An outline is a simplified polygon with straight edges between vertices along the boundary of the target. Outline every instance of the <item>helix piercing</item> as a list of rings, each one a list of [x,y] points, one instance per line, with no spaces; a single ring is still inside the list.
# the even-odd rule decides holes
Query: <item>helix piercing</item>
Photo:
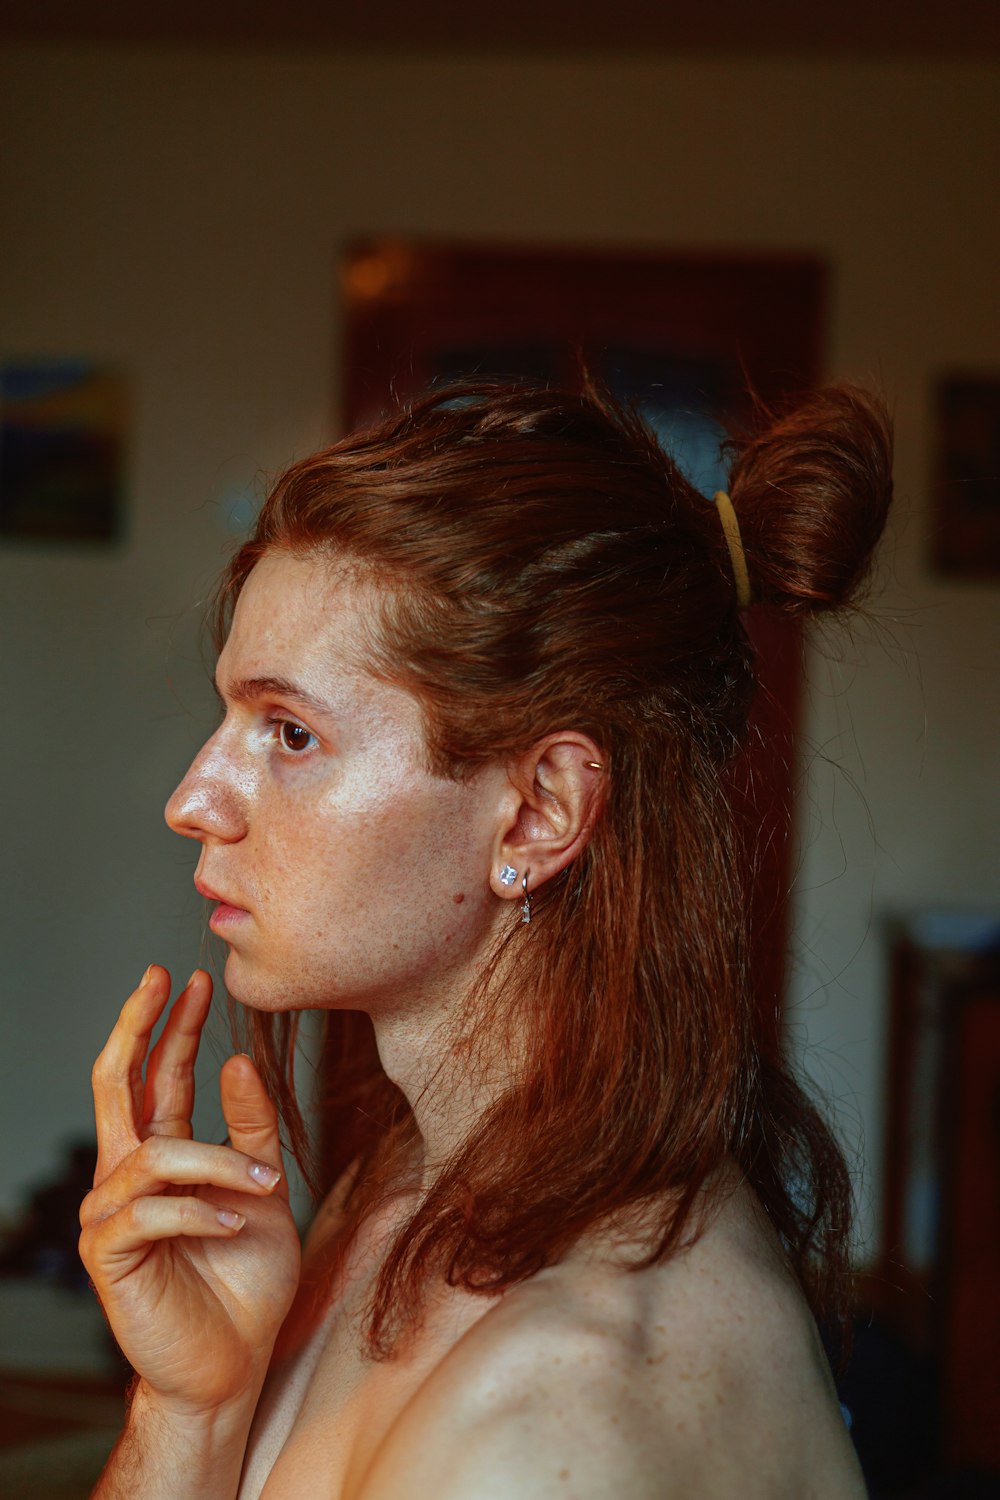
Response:
[[[516,869],[505,863],[499,874],[500,883],[509,888],[515,881],[517,874]]]
[[[603,764],[591,760],[583,761],[583,767],[603,772],[606,768]]]

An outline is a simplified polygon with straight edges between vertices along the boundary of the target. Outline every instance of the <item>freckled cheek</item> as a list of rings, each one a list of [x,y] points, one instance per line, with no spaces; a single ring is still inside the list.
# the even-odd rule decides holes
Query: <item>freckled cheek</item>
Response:
[[[256,862],[258,894],[269,908],[289,906],[299,915],[296,925],[314,928],[318,919],[331,914],[357,915],[361,909],[390,906],[406,891],[420,888],[427,844],[404,808],[385,804],[361,808],[332,797],[321,803],[302,797],[283,806],[280,820],[267,831],[261,824]]]
[[[263,807],[256,826],[260,832],[257,887],[262,906],[285,926],[292,943],[378,921],[390,923],[400,940],[424,938],[433,930],[437,941],[455,948],[482,922],[484,906],[489,903],[488,852],[477,848],[482,839],[472,802],[460,789],[444,784],[410,786],[397,773],[381,781],[367,776],[359,787],[349,777],[324,795],[316,786],[287,790],[268,818]]]

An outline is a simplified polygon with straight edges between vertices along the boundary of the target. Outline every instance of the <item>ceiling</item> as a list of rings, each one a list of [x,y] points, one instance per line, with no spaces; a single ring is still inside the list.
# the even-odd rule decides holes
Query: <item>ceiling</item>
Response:
[[[987,58],[1000,54],[1000,0],[839,0],[835,6],[816,0],[689,0],[684,6],[665,0],[496,0],[492,3],[451,0],[238,0],[4,0],[0,8],[0,41],[266,49],[373,48],[409,51],[456,49],[502,52],[708,52]]]

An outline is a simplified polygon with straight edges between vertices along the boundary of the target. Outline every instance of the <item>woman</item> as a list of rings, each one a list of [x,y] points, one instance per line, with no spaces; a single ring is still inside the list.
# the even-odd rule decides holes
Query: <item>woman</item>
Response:
[[[818,393],[736,450],[729,491],[712,505],[692,488],[638,420],[599,395],[482,387],[438,395],[293,467],[280,479],[220,588],[218,688],[225,716],[167,806],[170,826],[202,844],[196,886],[216,904],[210,925],[227,942],[226,986],[249,1014],[254,1055],[229,1058],[220,1077],[229,1146],[191,1140],[192,1066],[212,987],[199,971],[177,999],[142,1077],[150,1031],[168,1003],[169,976],[154,966],[129,1001],[95,1069],[100,1167],[82,1211],[81,1251],[115,1333],[138,1374],[128,1421],[97,1496],[475,1500],[503,1496],[857,1496],[864,1490],[811,1316],[844,1308],[849,1186],[836,1144],[783,1067],[759,1054],[746,965],[749,860],[729,802],[727,768],[740,754],[756,679],[741,611],[753,599],[804,616],[851,603],[883,526],[891,492],[889,427],[876,401],[849,386]],[[334,1071],[327,1157],[334,1181],[300,1255],[283,1185],[276,1103],[303,1162],[306,1135],[287,1080],[295,1015],[313,1006],[329,1013]]]

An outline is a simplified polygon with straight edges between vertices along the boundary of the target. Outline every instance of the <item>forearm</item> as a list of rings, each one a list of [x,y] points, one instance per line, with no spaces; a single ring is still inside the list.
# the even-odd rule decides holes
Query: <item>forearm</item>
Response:
[[[133,1398],[124,1429],[91,1496],[91,1500],[232,1500],[237,1494],[254,1404],[242,1401],[238,1407],[212,1416],[183,1417],[161,1411],[140,1382]]]

